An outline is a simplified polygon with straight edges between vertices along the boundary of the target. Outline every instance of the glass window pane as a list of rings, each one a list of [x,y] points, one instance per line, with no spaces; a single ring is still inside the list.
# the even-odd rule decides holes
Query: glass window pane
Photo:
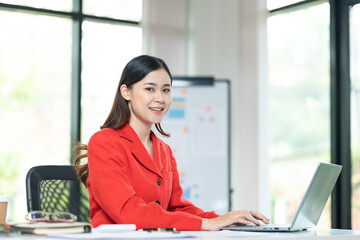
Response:
[[[139,27],[133,27],[99,23],[85,21],[83,25],[83,49],[82,62],[83,62],[82,73],[82,142],[87,143],[92,134],[99,130],[101,125],[103,124],[111,108],[121,73],[127,62],[134,57],[141,54],[142,42],[142,29]]]
[[[25,179],[26,173],[32,166],[48,164],[68,164],[70,157],[70,96],[71,74],[71,41],[72,25],[70,19],[31,15],[15,12],[0,11],[0,30],[1,34],[0,43],[0,134],[0,194],[7,194],[9,199],[7,221],[24,221],[24,216],[27,211],[26,202]]]
[[[279,8],[292,4],[303,1],[304,0],[267,0],[267,6],[268,10],[271,10]]]
[[[26,6],[31,7],[47,9],[52,10],[62,11],[66,11],[70,12],[72,9],[72,0],[51,1],[48,0],[1,0],[2,3],[6,3],[9,4]]]
[[[103,1],[100,5],[98,0],[83,0],[83,8],[84,14],[108,17],[119,19],[138,21],[140,21],[142,16],[142,0],[109,0]]]
[[[330,162],[330,107],[329,48],[329,3],[319,5],[283,14],[275,15],[268,18],[269,89],[269,106],[270,160],[270,187],[272,203],[272,219],[277,223],[289,223],[294,215],[318,162]],[[330,227],[330,208],[328,203],[320,219],[319,226]]]
[[[350,9],[350,60],[351,94],[351,136],[352,178],[352,228],[359,230],[360,228],[360,157],[360,67],[360,44],[360,4],[357,4]]]

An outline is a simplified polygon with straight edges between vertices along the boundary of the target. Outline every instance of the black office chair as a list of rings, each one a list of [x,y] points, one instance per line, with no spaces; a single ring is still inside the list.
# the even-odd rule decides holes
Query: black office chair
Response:
[[[77,221],[90,222],[89,206],[88,193],[80,183],[77,178],[73,166],[69,165],[45,165],[41,166],[36,166],[31,168],[28,172],[26,178],[26,184],[27,206],[29,212],[32,211],[39,210],[49,212],[69,212],[75,214],[77,217]]]

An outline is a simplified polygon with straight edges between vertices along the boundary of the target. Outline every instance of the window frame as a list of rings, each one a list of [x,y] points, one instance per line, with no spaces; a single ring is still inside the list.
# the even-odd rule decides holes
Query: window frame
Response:
[[[350,83],[350,57],[349,24],[349,8],[360,3],[360,0],[328,0],[330,7],[330,102],[331,150],[331,163],[343,165],[342,172],[332,193],[331,202],[331,222],[332,228],[343,229],[351,229],[351,196],[352,192],[351,187],[351,127],[350,119],[351,117],[350,98]],[[322,0],[307,0],[288,5],[280,8],[269,10],[270,15],[274,13],[280,13],[306,7],[312,6],[311,3],[322,3]]]
[[[81,93],[82,89],[81,82],[82,54],[82,24],[84,20],[95,21],[99,22],[135,26],[140,26],[141,21],[135,21],[106,17],[84,14],[83,11],[83,0],[73,0],[73,8],[71,12],[63,11],[59,11],[41,8],[10,4],[0,3],[0,9],[3,10],[18,11],[35,14],[71,18],[73,23],[72,32],[73,30],[72,39],[72,62],[71,97],[71,119],[70,132],[71,140],[70,153],[77,141],[81,141]],[[71,159],[69,160],[72,165],[73,162],[73,157],[71,153]]]
[[[134,21],[114,18],[83,14],[83,0],[73,0],[73,6],[72,11],[59,11],[41,8],[10,4],[0,3],[0,10],[9,11],[15,11],[37,15],[48,15],[48,16],[72,19],[72,46],[71,75],[70,112],[71,116],[70,131],[70,145],[68,149],[70,153],[69,164],[73,164],[74,158],[72,151],[73,148],[76,143],[81,141],[81,110],[82,84],[81,86],[82,79],[81,75],[82,63],[82,24],[84,20],[102,22],[100,23],[116,24],[128,26],[134,26],[141,27],[141,21]],[[83,192],[78,196],[80,200],[84,196],[88,194]],[[85,203],[81,202],[82,207],[86,207]],[[80,181],[78,186],[72,186],[80,188]]]
[[[360,3],[360,0],[330,0],[330,39],[331,81],[331,162],[343,166],[342,172],[332,194],[332,227],[342,229],[351,229],[351,197],[352,193],[351,186],[351,119],[350,96],[351,92],[350,69],[349,12],[349,8],[354,5]]]

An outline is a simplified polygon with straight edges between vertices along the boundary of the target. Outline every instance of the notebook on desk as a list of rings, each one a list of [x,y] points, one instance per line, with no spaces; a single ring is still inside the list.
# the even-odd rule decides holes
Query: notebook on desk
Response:
[[[337,180],[343,166],[327,163],[319,163],[310,183],[298,209],[294,218],[293,219],[291,224],[287,225],[281,225],[271,224],[258,226],[254,225],[248,225],[232,227],[225,227],[221,229],[226,230],[249,231],[282,232],[287,232],[305,230],[310,228],[316,226],[325,206],[328,199]]]

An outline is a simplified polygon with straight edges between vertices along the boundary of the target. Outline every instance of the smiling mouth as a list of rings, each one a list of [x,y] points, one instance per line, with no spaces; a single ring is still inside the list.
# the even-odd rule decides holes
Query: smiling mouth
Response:
[[[151,108],[151,107],[148,109],[155,111],[160,112],[164,110],[164,108]]]

